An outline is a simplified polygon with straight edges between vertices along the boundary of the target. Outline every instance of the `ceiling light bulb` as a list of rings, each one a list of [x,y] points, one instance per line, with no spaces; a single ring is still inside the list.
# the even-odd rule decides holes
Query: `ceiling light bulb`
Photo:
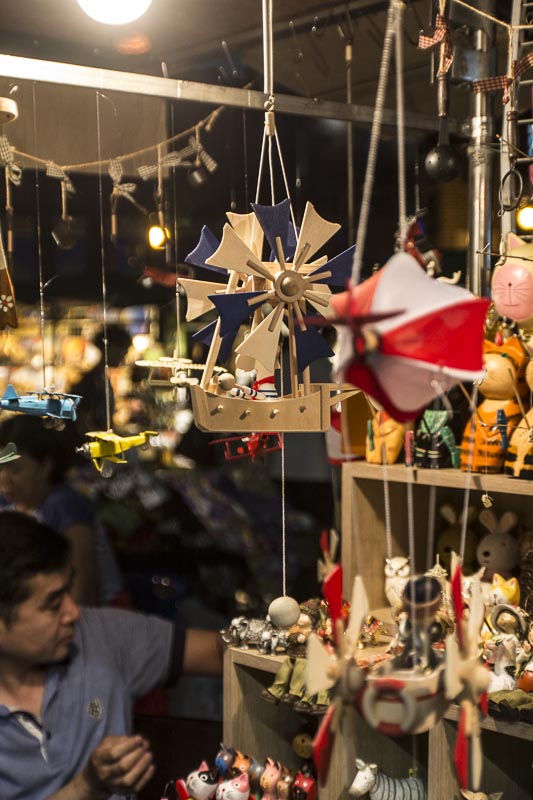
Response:
[[[151,4],[152,0],[76,0],[85,13],[93,19],[102,23],[114,25],[120,25],[129,23],[141,17],[147,10]]]
[[[529,231],[533,230],[533,206],[529,204],[517,210],[516,217],[516,221],[518,226],[523,230]]]

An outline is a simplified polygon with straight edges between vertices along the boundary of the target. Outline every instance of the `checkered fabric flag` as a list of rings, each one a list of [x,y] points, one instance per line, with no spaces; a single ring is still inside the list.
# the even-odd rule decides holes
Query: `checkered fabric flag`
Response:
[[[189,145],[179,151],[170,151],[161,157],[159,162],[152,165],[143,165],[138,168],[138,173],[143,180],[147,180],[157,175],[158,171],[160,165],[165,168],[183,167],[187,168],[193,166],[193,162],[188,159],[196,153],[196,149]]]
[[[123,166],[119,159],[113,159],[109,161],[108,171],[113,183],[113,190],[112,194],[123,196],[136,205],[136,202],[132,194],[137,188],[136,184],[132,182],[122,184],[120,183],[123,173]]]
[[[191,136],[189,139],[189,145],[193,150],[194,153],[200,160],[209,173],[213,173],[217,168],[217,163],[207,152],[199,140]]]
[[[13,150],[6,136],[2,135],[0,138],[0,160],[4,163],[10,181],[16,186],[20,185],[22,177],[22,168],[18,165],[14,163],[13,154]]]
[[[46,175],[50,177],[60,179],[64,184],[65,188],[68,193],[73,194],[75,193],[75,189],[70,179],[65,170],[56,164],[52,161],[48,161],[46,164]]]
[[[472,86],[474,93],[482,93],[499,90],[503,90],[502,102],[505,106],[509,102],[511,94],[511,89],[514,85],[517,79],[528,69],[533,65],[533,51],[518,61],[513,61],[510,75],[495,76],[479,80],[473,82]]]
[[[442,67],[439,67],[438,75],[445,74],[449,71],[454,57],[453,43],[449,28],[446,21],[442,15],[437,14],[436,18],[434,35],[428,36],[421,34],[419,35],[418,46],[419,49],[428,49],[440,44],[444,49],[444,55]]]

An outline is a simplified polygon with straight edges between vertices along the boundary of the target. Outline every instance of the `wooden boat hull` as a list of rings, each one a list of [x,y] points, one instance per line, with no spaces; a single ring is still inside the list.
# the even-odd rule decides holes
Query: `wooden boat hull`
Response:
[[[324,432],[330,428],[330,406],[344,398],[339,394],[331,394],[343,388],[336,384],[311,384],[310,393],[297,397],[288,396],[266,400],[254,400],[245,398],[220,396],[207,391],[200,386],[190,386],[195,425],[204,432],[238,433],[265,432],[296,432],[301,431]]]

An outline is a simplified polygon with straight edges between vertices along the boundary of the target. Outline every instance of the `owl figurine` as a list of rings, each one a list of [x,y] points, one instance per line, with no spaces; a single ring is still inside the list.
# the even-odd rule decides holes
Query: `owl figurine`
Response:
[[[385,578],[385,596],[393,609],[401,600],[405,586],[411,574],[411,570],[408,557],[402,556],[394,556],[396,557],[386,558],[384,570]]]

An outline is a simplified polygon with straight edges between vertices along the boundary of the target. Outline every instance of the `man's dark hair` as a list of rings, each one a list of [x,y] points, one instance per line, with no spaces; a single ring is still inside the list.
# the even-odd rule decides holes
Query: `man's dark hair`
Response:
[[[73,452],[65,433],[44,426],[43,420],[39,417],[22,414],[18,414],[9,417],[0,423],[0,449],[9,442],[14,442],[20,455],[25,454],[40,462],[49,461],[51,465],[51,470],[49,478],[51,483],[61,483],[73,460]]]
[[[38,574],[50,574],[63,571],[68,566],[70,555],[69,544],[65,537],[32,517],[20,512],[6,511],[0,513],[0,618],[8,627],[15,621],[18,606],[30,596],[29,580]]]

